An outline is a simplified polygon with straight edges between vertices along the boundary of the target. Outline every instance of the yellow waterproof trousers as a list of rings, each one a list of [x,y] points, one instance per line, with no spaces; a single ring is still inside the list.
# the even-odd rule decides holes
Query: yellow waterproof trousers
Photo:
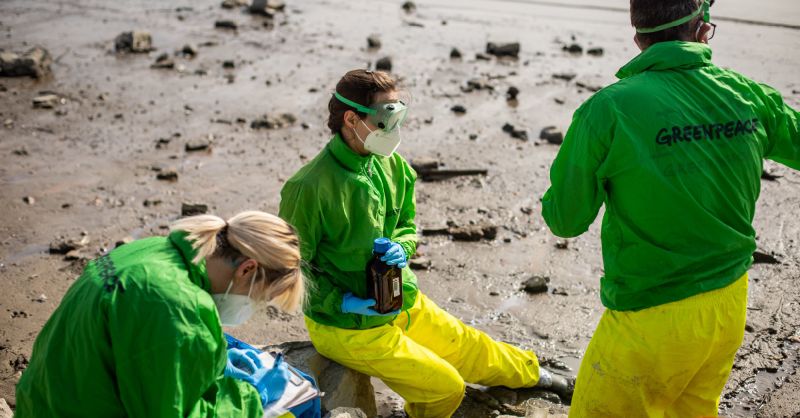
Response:
[[[717,416],[720,395],[728,379],[736,353],[742,342],[746,316],[748,275],[746,274],[735,282],[723,288],[699,294],[686,299],[637,311],[605,311],[588,347],[581,364],[569,416],[577,418],[589,417],[593,418],[614,417],[637,418],[667,417],[688,418]]]
[[[306,323],[312,342],[320,354],[347,367],[380,379],[406,400],[405,409],[411,418],[449,418],[460,404],[465,392],[465,381],[487,386],[530,387],[537,383],[539,375],[538,359],[535,354],[492,339],[486,334],[466,325],[440,308],[420,292],[413,307],[408,311],[409,315],[401,313],[393,323],[370,329],[352,330],[322,325],[306,317]]]

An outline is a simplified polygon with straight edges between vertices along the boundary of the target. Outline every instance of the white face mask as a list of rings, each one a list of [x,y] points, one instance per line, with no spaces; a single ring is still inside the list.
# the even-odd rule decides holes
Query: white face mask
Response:
[[[218,310],[220,321],[223,326],[237,326],[247,321],[252,315],[254,311],[253,307],[254,303],[250,297],[258,270],[256,270],[251,280],[250,289],[247,296],[235,294],[229,294],[231,288],[233,284],[233,278],[231,281],[225,293],[223,294],[213,294],[212,298]]]
[[[399,146],[401,142],[399,131],[399,127],[390,132],[386,132],[381,129],[377,129],[370,132],[365,140],[362,140],[358,132],[354,130],[357,137],[364,145],[365,149],[371,153],[385,157],[391,156]],[[360,121],[368,129],[370,128],[361,119]]]

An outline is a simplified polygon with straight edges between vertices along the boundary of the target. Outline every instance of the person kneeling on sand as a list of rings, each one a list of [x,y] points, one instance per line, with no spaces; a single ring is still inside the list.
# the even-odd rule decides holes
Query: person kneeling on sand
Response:
[[[748,272],[756,246],[753,221],[764,157],[800,170],[800,114],[786,105],[777,91],[712,63],[708,42],[716,29],[709,16],[710,0],[630,0],[631,21],[637,32],[634,39],[642,52],[616,74],[621,80],[593,95],[575,113],[573,121],[551,169],[551,187],[542,198],[542,215],[555,235],[574,238],[587,230],[604,202],[606,206],[602,227],[602,243],[605,274],[601,281],[601,302],[607,307],[581,362],[570,417],[692,417],[717,415],[719,400],[743,337],[747,305]]]
[[[257,211],[241,212],[227,221],[213,215],[202,215],[183,219],[174,224],[169,237],[152,237],[128,243],[89,263],[84,272],[71,287],[36,339],[29,365],[22,375],[16,391],[17,406],[16,417],[263,417],[265,404],[281,397],[290,376],[285,362],[270,369],[259,368],[260,360],[253,350],[228,349],[221,325],[235,326],[247,320],[253,311],[254,299],[271,302],[285,310],[295,310],[304,300],[304,284],[298,240],[292,228],[277,216]]]
[[[353,69],[339,81],[328,105],[329,113],[328,125],[333,136],[323,150],[288,181],[281,192],[280,216],[295,226],[300,237],[302,257],[309,267],[306,274],[313,284],[305,310],[306,324],[313,344],[321,354],[347,367],[380,379],[406,400],[405,411],[412,417],[450,417],[459,405],[465,393],[465,381],[487,386],[528,387],[553,387],[565,395],[570,392],[567,381],[540,368],[535,354],[492,339],[484,333],[466,325],[440,308],[418,290],[416,277],[406,265],[408,257],[415,253],[417,242],[415,219],[415,172],[395,150],[400,145],[400,132],[407,110],[406,104],[400,100],[396,83],[387,73]],[[386,251],[381,260],[402,270],[402,308],[384,315],[376,311],[376,300],[368,298],[366,265],[373,256],[373,243],[377,238]]]

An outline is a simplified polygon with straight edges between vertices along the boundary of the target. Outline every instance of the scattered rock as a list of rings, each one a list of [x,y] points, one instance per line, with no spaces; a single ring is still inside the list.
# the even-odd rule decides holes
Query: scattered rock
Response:
[[[535,294],[547,292],[548,288],[548,284],[550,281],[549,277],[534,275],[522,284],[522,290],[530,294]]]
[[[185,144],[185,151],[190,152],[202,151],[207,150],[211,147],[213,137],[209,136],[209,138],[202,138],[196,139],[189,141]]]
[[[162,204],[162,200],[157,198],[154,198],[150,199],[145,199],[143,202],[143,206],[148,207],[158,206],[158,205]]]
[[[451,49],[450,56],[451,59],[461,59],[462,57],[462,53],[455,47]]]
[[[180,54],[187,57],[193,58],[197,56],[198,55],[198,51],[197,47],[192,44],[185,44],[179,51]]]
[[[318,354],[311,342],[303,341],[301,342],[288,342],[280,345],[265,347],[265,351],[283,353],[289,363],[314,377],[318,384],[319,389],[326,394],[321,400],[323,410],[333,411],[340,407],[361,409],[368,417],[378,417],[375,393],[369,376],[344,367]]]
[[[205,214],[208,213],[208,207],[206,204],[192,203],[187,203],[183,202],[181,206],[181,216],[185,217]]]
[[[569,296],[568,292],[563,288],[555,288],[552,290],[552,294],[554,295],[565,296]]]
[[[481,53],[476,53],[476,59],[478,60],[482,60],[487,61],[491,60],[491,56],[489,54]]]
[[[35,203],[35,198],[32,196],[26,196],[22,198],[23,202],[29,205],[34,205]]]
[[[503,132],[508,133],[512,138],[519,139],[526,141],[529,139],[526,129],[518,129],[513,125],[509,123],[505,123],[502,128]]]
[[[171,69],[175,68],[175,63],[173,59],[167,53],[163,53],[157,57],[155,62],[151,66],[151,68],[162,69]]]
[[[569,241],[565,239],[566,240],[560,240],[555,243],[555,247],[558,249],[560,249],[564,250],[568,249]]]
[[[49,249],[50,254],[66,254],[70,252],[70,251],[82,249],[88,245],[90,241],[88,235],[84,235],[79,239],[66,239],[62,237],[55,240],[50,244]]]
[[[45,49],[39,46],[30,49],[21,55],[13,52],[0,49],[0,76],[7,77],[14,77],[27,76],[35,78],[43,78],[51,73],[50,66],[52,62],[49,52]]]
[[[42,303],[46,302],[48,298],[47,297],[45,294],[41,294],[31,300],[38,303]]]
[[[370,35],[367,39],[367,43],[369,48],[377,49],[381,47],[382,45],[380,38],[378,35],[372,34],[374,35]]]
[[[431,260],[425,257],[418,257],[410,259],[408,263],[410,268],[413,270],[429,270],[432,266]]]
[[[466,92],[470,92],[476,90],[494,90],[494,88],[486,78],[474,78],[466,81],[466,87],[462,88],[462,91]]]
[[[167,169],[169,170],[163,170],[156,175],[156,178],[159,180],[174,182],[178,180],[178,174],[176,170],[172,169]]]
[[[381,71],[391,72],[392,68],[392,60],[389,56],[381,58],[376,62],[375,66],[376,70]]]
[[[583,51],[583,47],[578,44],[574,43],[570,45],[564,45],[561,50],[574,54],[581,54]]]
[[[131,31],[129,32],[124,32],[118,35],[115,39],[115,48],[117,52],[145,53],[153,50],[152,39],[149,32],[141,31]]]
[[[587,50],[587,54],[589,55],[596,56],[603,56],[605,50],[601,47],[594,47]]]
[[[233,30],[237,30],[238,26],[236,22],[232,20],[217,20],[215,23],[215,28]]]
[[[481,225],[473,225],[461,227],[453,227],[449,228],[449,233],[455,241],[468,241],[493,240],[496,238],[498,230],[497,226],[485,224]]]
[[[23,354],[18,354],[15,359],[10,361],[9,363],[15,372],[23,371],[28,367],[29,361],[27,357]]]
[[[130,243],[134,241],[135,240],[134,238],[130,236],[127,236],[115,242],[115,248],[117,248]]]
[[[587,82],[583,81],[578,81],[577,83],[576,81],[576,86],[580,87],[593,92],[597,92],[603,88],[603,86],[595,84],[591,84]]]
[[[492,55],[499,57],[509,57],[518,58],[520,50],[520,43],[517,42],[513,43],[497,44],[489,42],[486,47],[486,53]]]
[[[415,3],[412,1],[407,1],[403,3],[402,8],[406,13],[411,13],[415,11],[417,7]]]
[[[770,173],[765,170],[762,170],[761,179],[769,181],[777,181],[777,179],[783,177],[783,176],[778,175],[774,175]]]
[[[577,73],[568,72],[564,72],[566,73],[556,73],[552,75],[553,78],[568,81],[570,81],[577,77]]]
[[[246,0],[225,0],[221,3],[221,7],[227,9],[232,9],[237,7],[244,6],[247,4]]]
[[[453,105],[450,110],[455,113],[461,115],[465,114],[467,112],[466,108],[462,105]]]
[[[753,254],[753,264],[782,264],[777,258],[772,255],[759,251],[755,251]]]
[[[293,125],[297,119],[293,114],[285,113],[278,116],[267,115],[253,120],[250,125],[252,129],[279,129]]]
[[[224,60],[222,64],[222,67],[226,69],[231,69],[235,68],[235,61],[233,60]]]
[[[339,407],[327,413],[323,418],[367,418],[367,416],[361,409],[355,408]]]
[[[562,144],[564,137],[563,133],[554,126],[549,126],[542,129],[540,133],[540,139],[546,140],[548,143],[558,145]]]
[[[13,154],[19,156],[28,156],[30,155],[28,150],[23,146],[23,147],[16,149],[12,151]]]
[[[519,95],[520,91],[517,87],[513,86],[510,86],[507,91],[506,94],[506,99],[510,101],[512,100],[516,100],[518,95]]]
[[[33,107],[36,108],[47,109],[51,109],[55,107],[60,104],[65,104],[66,100],[62,98],[55,94],[44,94],[39,96],[38,96],[33,99]]]

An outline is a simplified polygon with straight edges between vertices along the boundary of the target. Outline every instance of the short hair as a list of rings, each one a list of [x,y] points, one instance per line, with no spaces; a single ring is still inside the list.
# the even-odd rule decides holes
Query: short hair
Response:
[[[696,11],[700,4],[697,0],[630,0],[630,10],[631,24],[636,28],[653,28],[687,16]],[[697,19],[702,19],[702,15],[697,18],[678,26],[651,33],[638,33],[639,39],[651,45],[660,42],[682,40],[693,36],[696,26]]]
[[[396,90],[396,82],[388,73],[381,71],[371,71],[359,69],[347,72],[339,81],[336,86],[336,92],[345,98],[349,100],[364,106],[371,106],[375,101],[376,94],[383,92],[388,92]],[[367,115],[342,102],[332,95],[328,105],[329,115],[327,124],[333,134],[340,133],[343,125],[345,111],[355,111],[362,119]]]

